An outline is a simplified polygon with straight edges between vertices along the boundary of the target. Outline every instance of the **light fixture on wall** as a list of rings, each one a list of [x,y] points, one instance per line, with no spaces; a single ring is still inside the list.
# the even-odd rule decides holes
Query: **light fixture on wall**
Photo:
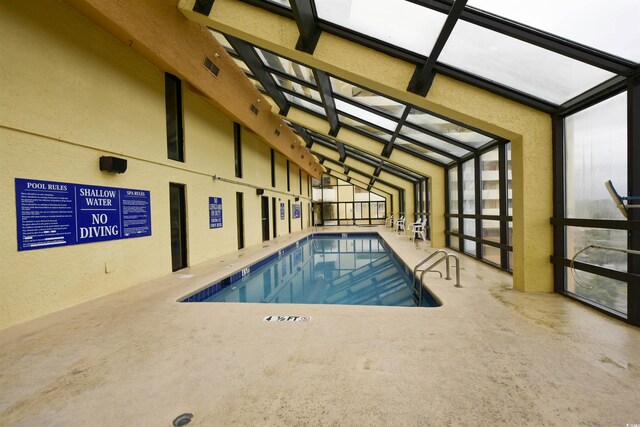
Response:
[[[295,196],[295,202],[298,202],[300,198],[299,196]]]
[[[99,166],[101,171],[116,173],[124,173],[127,169],[127,161],[126,159],[110,156],[100,156]]]
[[[256,189],[256,193],[259,197],[260,196],[264,194],[264,189],[260,188]]]

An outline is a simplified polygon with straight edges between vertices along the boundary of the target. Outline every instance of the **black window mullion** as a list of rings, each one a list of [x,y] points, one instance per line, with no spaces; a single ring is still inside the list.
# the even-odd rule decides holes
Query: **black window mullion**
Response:
[[[629,81],[627,98],[628,106],[628,186],[629,196],[640,196],[640,78],[637,77]],[[636,325],[640,325],[640,287],[628,284],[627,319],[629,323]],[[628,272],[632,274],[640,274],[640,255],[634,255],[628,254]],[[640,231],[634,230],[629,232],[628,244],[628,248],[636,251],[640,250]],[[640,220],[640,208],[629,209],[628,220]],[[629,205],[640,205],[640,201],[634,200],[629,200]]]
[[[476,238],[481,239],[482,237],[482,222],[481,218],[482,206],[481,179],[480,160],[480,156],[475,156],[474,161],[474,176],[475,184],[474,182],[475,196],[475,231]],[[476,243],[476,258],[481,259],[483,258],[482,245],[479,239]]]
[[[458,215],[459,213],[458,222],[458,228],[460,235],[464,235],[464,224],[462,215],[463,213],[463,198],[464,200],[463,191],[463,164],[459,163],[457,168],[458,180],[457,184],[458,186]],[[464,253],[465,239],[459,237],[459,250]]]
[[[565,165],[564,136],[565,132],[564,117],[552,116],[552,136],[553,176],[553,218],[565,218],[565,181],[564,177]],[[554,225],[553,244],[553,252],[555,257],[561,258],[565,258],[566,251],[565,226],[560,224]],[[566,290],[566,278],[564,265],[554,264],[554,290],[563,294]]]
[[[506,153],[506,144],[499,144],[498,149],[499,177],[499,213],[500,217],[506,217],[508,212],[508,173]],[[504,245],[508,245],[508,221],[500,220],[500,243]],[[506,270],[509,268],[508,261],[508,251],[505,249],[501,249],[500,260],[501,268]]]

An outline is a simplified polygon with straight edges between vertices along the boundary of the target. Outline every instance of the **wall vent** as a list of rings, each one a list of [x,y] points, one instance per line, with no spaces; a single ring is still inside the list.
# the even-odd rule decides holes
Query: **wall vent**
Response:
[[[219,71],[220,71],[219,67],[214,64],[208,57],[205,57],[204,61],[204,65],[211,73],[214,77],[218,77]]]
[[[250,110],[253,114],[257,116],[259,112],[258,108],[254,105],[252,104],[250,108]]]
[[[276,136],[280,136],[280,131],[277,129],[275,129],[275,134]]]

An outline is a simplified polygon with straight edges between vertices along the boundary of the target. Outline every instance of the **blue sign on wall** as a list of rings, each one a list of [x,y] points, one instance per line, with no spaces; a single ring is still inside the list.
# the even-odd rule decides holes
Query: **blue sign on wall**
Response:
[[[209,202],[210,224],[210,229],[217,228],[222,228],[223,223],[222,212],[222,198],[218,197],[209,197]]]
[[[283,220],[285,219],[285,207],[284,203],[280,203],[280,219]]]
[[[301,205],[299,204],[293,204],[293,218],[300,218],[301,216]]]
[[[106,187],[15,178],[18,247],[19,251],[111,240],[147,236],[151,235],[150,191]]]

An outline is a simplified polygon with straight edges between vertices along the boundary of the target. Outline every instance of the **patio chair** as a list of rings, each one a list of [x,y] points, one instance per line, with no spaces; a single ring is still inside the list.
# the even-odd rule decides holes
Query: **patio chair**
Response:
[[[411,235],[411,239],[412,241],[416,239],[416,236],[420,238],[424,241],[426,241],[426,226],[427,220],[426,218],[422,220],[420,224],[414,226]]]

